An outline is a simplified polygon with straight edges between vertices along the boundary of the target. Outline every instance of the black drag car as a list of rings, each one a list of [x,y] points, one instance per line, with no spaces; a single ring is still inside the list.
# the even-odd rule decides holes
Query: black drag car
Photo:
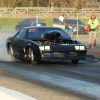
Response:
[[[18,31],[12,36],[7,38],[6,42],[7,52],[11,55],[12,59],[13,57],[18,58],[23,58],[30,61],[35,64],[36,63],[43,61],[58,61],[67,60],[71,60],[73,64],[77,64],[79,60],[85,60],[86,58],[86,53],[87,51],[85,46],[82,42],[75,40],[72,39],[63,29],[56,27],[49,27],[41,26],[37,27],[36,26],[32,27],[24,27],[22,28]]]

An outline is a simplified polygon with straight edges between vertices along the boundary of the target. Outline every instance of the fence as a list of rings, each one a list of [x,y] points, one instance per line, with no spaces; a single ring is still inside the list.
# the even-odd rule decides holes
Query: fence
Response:
[[[58,16],[62,14],[62,13],[66,15],[67,16],[71,15],[74,11],[75,13],[75,8],[67,8],[53,7],[16,7],[15,9],[11,8],[0,8],[0,17],[18,17],[19,15],[19,17],[23,16],[23,17],[27,15],[29,17],[33,16],[37,14],[39,14],[37,15],[41,17],[42,16],[49,17]]]
[[[98,16],[100,15],[100,8],[84,8],[79,10],[80,15],[85,16],[95,15]]]
[[[67,8],[53,7],[16,7],[15,9],[11,8],[0,8],[0,17],[32,17],[36,16],[37,13],[39,17],[54,17],[58,16],[62,14],[66,14],[64,15],[69,16],[75,13],[75,8]],[[100,8],[82,8],[84,9],[79,9],[78,12],[80,16],[89,16],[93,14],[97,15],[96,16],[100,15]]]

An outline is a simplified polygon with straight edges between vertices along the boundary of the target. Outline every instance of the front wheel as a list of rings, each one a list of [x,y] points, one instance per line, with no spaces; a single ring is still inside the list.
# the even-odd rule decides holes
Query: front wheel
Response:
[[[39,62],[35,61],[34,56],[33,50],[30,48],[29,49],[29,57],[32,64],[35,64]]]
[[[74,64],[78,64],[79,60],[72,60],[73,65]]]
[[[9,47],[9,53],[11,57],[11,59],[14,59],[14,55],[13,50],[11,44]]]

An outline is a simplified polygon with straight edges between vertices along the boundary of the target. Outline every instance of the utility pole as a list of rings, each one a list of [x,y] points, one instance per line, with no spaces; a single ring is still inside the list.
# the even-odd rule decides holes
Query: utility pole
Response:
[[[77,14],[77,39],[78,37],[78,12]]]

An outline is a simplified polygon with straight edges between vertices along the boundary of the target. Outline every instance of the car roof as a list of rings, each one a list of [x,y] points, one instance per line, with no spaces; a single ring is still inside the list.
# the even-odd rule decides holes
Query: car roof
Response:
[[[31,26],[29,27],[22,27],[27,29],[32,28],[43,28],[41,29],[46,28],[52,28],[56,29],[54,28],[60,29],[62,28],[50,26]]]
[[[38,19],[36,18],[25,18],[28,19]]]
[[[66,20],[77,20],[76,18],[67,18]],[[79,20],[79,19],[78,20]]]
[[[36,18],[27,18],[23,20],[33,21],[36,21],[38,19]],[[38,21],[41,21],[42,22],[39,18]]]

